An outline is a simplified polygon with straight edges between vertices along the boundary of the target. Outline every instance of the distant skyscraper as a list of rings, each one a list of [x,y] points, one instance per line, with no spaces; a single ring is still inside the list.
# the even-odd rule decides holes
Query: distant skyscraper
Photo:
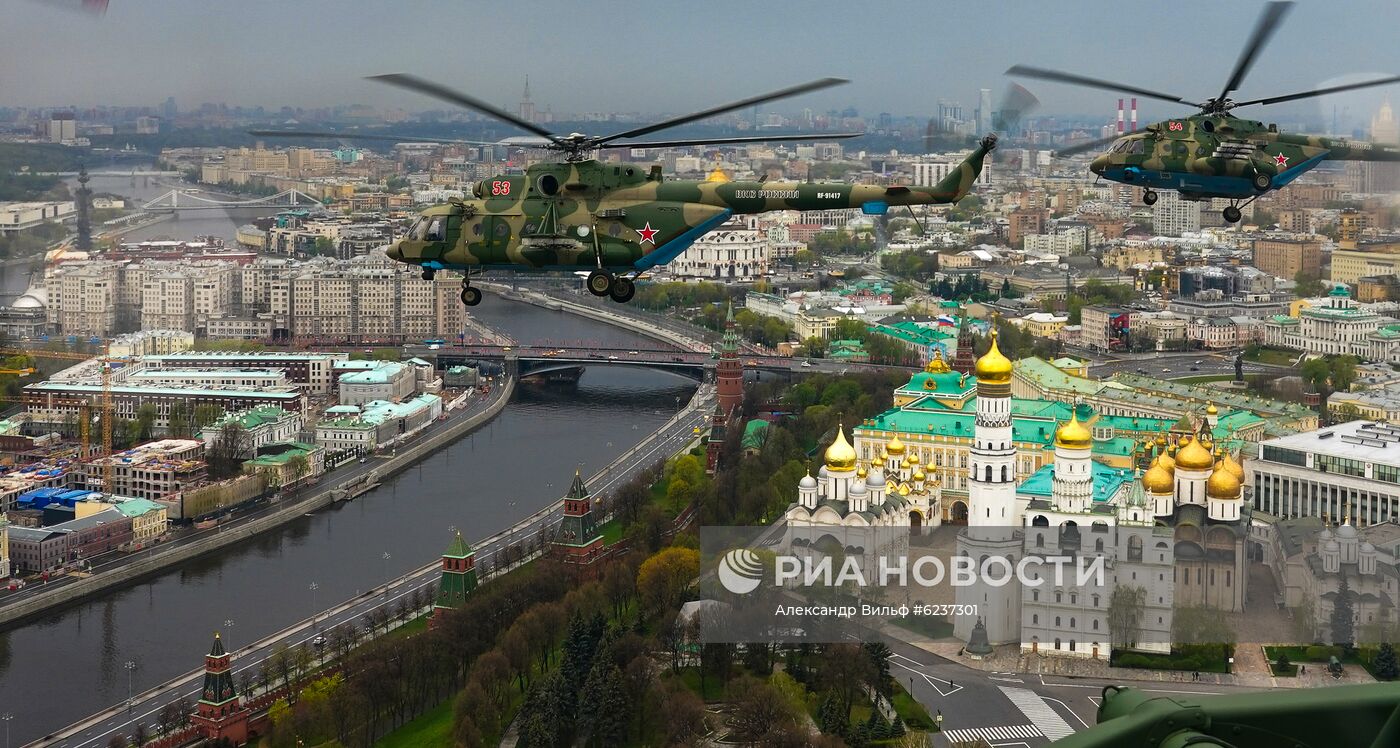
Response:
[[[518,116],[522,119],[528,122],[534,122],[536,118],[536,113],[535,106],[531,99],[528,80],[528,76],[526,76],[523,94],[518,106]]]
[[[1373,141],[1388,144],[1395,144],[1400,143],[1400,124],[1395,117],[1390,103],[1387,98],[1371,121],[1371,132],[1370,136]]]
[[[174,120],[178,113],[176,103],[173,97],[168,97],[163,106],[162,116],[167,120]]]
[[[78,180],[80,186],[75,192],[77,215],[77,227],[76,246],[78,250],[87,251],[92,249],[91,232],[91,199],[93,192],[87,185],[90,179],[84,165],[80,165]]]
[[[979,102],[977,114],[977,130],[979,134],[984,134],[992,131],[992,111],[991,90],[983,88],[979,90]]]

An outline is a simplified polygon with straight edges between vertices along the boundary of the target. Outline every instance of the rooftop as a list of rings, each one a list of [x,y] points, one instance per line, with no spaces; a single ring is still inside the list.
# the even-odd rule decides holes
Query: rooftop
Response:
[[[1092,497],[1095,504],[1109,501],[1127,484],[1134,480],[1134,471],[1123,468],[1113,468],[1091,460],[1093,487]],[[1017,490],[1018,494],[1039,498],[1048,498],[1052,496],[1052,485],[1055,465],[1049,464],[1042,467],[1023,480]]]
[[[1312,431],[1271,439],[1261,443],[1261,459],[1268,461],[1268,448],[1279,448],[1381,464],[1400,466],[1400,427],[1363,420],[1357,420]]]

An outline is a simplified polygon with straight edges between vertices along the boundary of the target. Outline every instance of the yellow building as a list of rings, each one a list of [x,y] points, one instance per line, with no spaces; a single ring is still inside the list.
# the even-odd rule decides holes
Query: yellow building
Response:
[[[1052,339],[1057,338],[1068,322],[1068,317],[1063,315],[1057,315],[1047,312],[1034,312],[1013,321],[1015,325],[1037,337],[1048,338]]]
[[[1354,248],[1344,249],[1341,245],[1332,252],[1331,273],[1331,281],[1354,285],[1363,276],[1400,275],[1400,242],[1391,241],[1362,242]]]
[[[169,524],[167,509],[165,505],[142,498],[111,497],[111,501],[92,499],[75,502],[75,518],[80,518],[95,514],[110,508],[115,508],[132,519],[132,542],[134,546],[141,547],[155,542],[166,533]]]
[[[10,567],[8,537],[8,522],[4,514],[0,512],[0,579],[6,578],[10,576]]]

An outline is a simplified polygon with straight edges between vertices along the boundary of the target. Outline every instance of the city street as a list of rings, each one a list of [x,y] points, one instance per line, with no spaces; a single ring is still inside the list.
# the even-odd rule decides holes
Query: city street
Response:
[[[291,649],[347,623],[360,624],[368,612],[382,607],[389,611],[414,590],[432,587],[438,580],[441,563],[434,557],[421,568],[253,644],[239,648],[233,631],[224,632],[225,642],[234,656],[233,667],[235,678],[248,669],[255,674],[262,663],[283,643]],[[153,725],[164,706],[183,697],[196,700],[203,671],[193,671],[146,693],[136,695],[129,708],[119,706],[30,745],[59,747],[104,746],[113,735],[129,735],[137,724]],[[588,487],[594,496],[604,496],[656,462],[682,450],[694,439],[694,429],[708,424],[708,409],[713,401],[713,385],[706,385],[664,430],[655,433],[630,450],[628,454],[589,479]],[[525,541],[557,525],[562,515],[562,502],[555,500],[546,508],[512,528],[474,545],[478,567],[493,566],[493,558],[505,548]],[[189,653],[191,665],[198,664],[203,651]],[[371,492],[356,500],[373,501],[375,495]]]

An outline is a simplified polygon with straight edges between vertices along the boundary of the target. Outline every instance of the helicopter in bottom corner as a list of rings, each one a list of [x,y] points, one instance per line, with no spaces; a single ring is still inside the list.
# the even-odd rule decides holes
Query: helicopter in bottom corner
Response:
[[[470,198],[433,206],[423,211],[406,236],[385,250],[390,259],[422,268],[425,281],[441,269],[463,270],[462,303],[474,307],[483,295],[469,283],[472,276],[491,269],[514,272],[542,270],[589,271],[585,284],[590,293],[624,303],[634,297],[636,277],[677,257],[697,239],[735,215],[781,210],[861,209],[867,215],[883,215],[893,206],[956,203],[972,191],[987,155],[997,146],[997,136],[987,133],[965,159],[935,186],[753,181],[720,182],[666,179],[659,164],[644,168],[632,163],[599,161],[592,156],[600,149],[678,147],[784,141],[809,141],[857,137],[864,133],[822,133],[638,141],[633,138],[759,104],[843,83],[841,79],[827,78],[606,136],[559,135],[491,105],[435,83],[404,74],[390,74],[375,79],[444,100],[514,125],[543,138],[530,146],[563,153],[563,160],[530,164],[525,174],[503,175],[476,183]],[[273,137],[305,137],[484,144],[470,141],[260,129],[249,134]]]
[[[1275,125],[1233,116],[1233,109],[1258,104],[1267,105],[1400,82],[1399,76],[1239,102],[1229,99],[1293,3],[1287,2],[1268,3],[1220,95],[1197,104],[1177,96],[1069,73],[1021,65],[1012,66],[1007,74],[1108,90],[1197,107],[1197,113],[1148,125],[1144,130],[1080,144],[1055,152],[1060,156],[1086,152],[1113,144],[1091,162],[1090,171],[1108,180],[1143,187],[1143,202],[1149,206],[1157,202],[1157,189],[1175,189],[1182,199],[1197,201],[1218,198],[1231,200],[1221,213],[1229,224],[1241,221],[1241,208],[1268,192],[1282,188],[1325,160],[1400,161],[1400,147],[1355,140],[1279,132]]]

